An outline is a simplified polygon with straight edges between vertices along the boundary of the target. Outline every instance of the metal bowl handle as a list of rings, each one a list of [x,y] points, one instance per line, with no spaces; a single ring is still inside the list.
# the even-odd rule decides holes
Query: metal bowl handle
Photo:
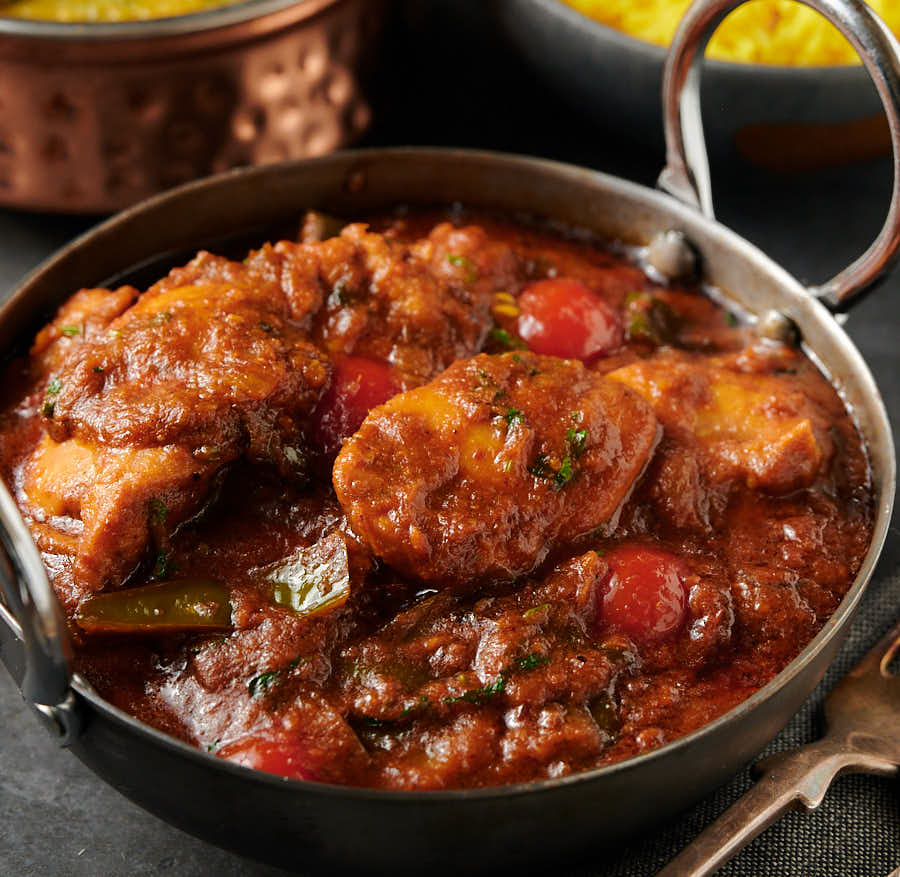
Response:
[[[14,623],[14,633],[22,640],[25,657],[25,670],[21,685],[22,694],[62,744],[68,743],[79,732],[80,720],[75,696],[70,686],[71,645],[64,616],[37,549],[10,493],[0,483],[0,591]],[[0,615],[0,621],[8,614],[5,610]]]
[[[694,0],[680,23],[665,62],[662,94],[667,163],[659,178],[659,187],[714,219],[708,160],[704,140],[700,107],[700,82],[701,64],[707,43],[723,19],[747,0]],[[893,154],[893,181],[890,207],[883,227],[869,248],[851,264],[824,284],[810,288],[810,292],[831,307],[838,307],[873,283],[897,258],[900,245],[900,44],[877,15],[860,0],[798,0],[821,14],[839,29],[859,54],[876,87],[888,120]]]

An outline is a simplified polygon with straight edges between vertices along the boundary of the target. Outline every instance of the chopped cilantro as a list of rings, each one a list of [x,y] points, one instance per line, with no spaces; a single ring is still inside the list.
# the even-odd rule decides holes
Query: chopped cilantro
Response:
[[[154,325],[161,325],[166,322],[172,319],[173,316],[171,312],[167,311],[161,311],[154,315],[150,322]]]
[[[563,460],[558,471],[554,477],[554,480],[559,490],[573,479],[574,473],[571,464],[571,458],[567,455]]]
[[[93,367],[93,372],[100,374],[104,373],[105,370],[103,366],[98,365]]]
[[[732,327],[736,327],[739,325],[739,321],[736,315],[730,312],[725,312],[725,318],[728,326]]]
[[[176,569],[175,565],[170,562],[165,551],[159,551],[156,556],[154,564],[153,577],[158,580],[162,580],[174,575]]]
[[[512,360],[517,363],[521,363],[522,359],[520,355],[519,354],[515,354],[514,356],[513,354]]]
[[[477,267],[467,257],[454,254],[448,254],[447,259],[449,263],[455,266],[464,267],[467,273],[466,280],[469,284],[473,282],[477,279],[478,274]]]
[[[164,503],[157,499],[151,499],[149,503],[149,518],[152,525],[161,526],[165,524],[167,518],[168,510]]]
[[[400,716],[405,717],[411,714],[427,708],[431,706],[431,702],[429,698],[425,696],[420,696],[415,704],[407,707],[401,712]]]
[[[266,691],[277,679],[280,674],[279,670],[265,672],[252,678],[248,684],[248,690],[251,697],[261,697]]]
[[[524,657],[517,660],[517,664],[519,668],[526,671],[534,669],[544,664],[549,663],[551,659],[547,656],[542,656],[535,653],[531,653]]]
[[[566,441],[572,453],[577,458],[584,454],[587,435],[587,431],[584,429],[576,430],[571,426],[566,433]]]
[[[521,410],[515,408],[511,408],[506,412],[505,418],[509,425],[512,426],[517,422],[524,422],[524,416]]]
[[[571,456],[564,457],[559,468],[555,473],[549,465],[547,456],[541,452],[535,459],[534,463],[528,467],[528,471],[537,478],[542,478],[551,479],[555,485],[555,489],[559,490],[572,480],[575,473],[572,467]]]
[[[68,337],[73,337],[81,334],[81,328],[76,325],[68,325],[60,328],[60,333]]]
[[[45,391],[45,398],[41,408],[42,414],[49,419],[53,417],[55,409],[55,400],[49,397],[58,395],[63,386],[58,377],[52,377],[48,382]]]
[[[206,751],[210,753],[214,753],[221,744],[221,739],[217,739],[206,746]]]
[[[489,339],[494,342],[510,350],[515,349],[522,349],[527,345],[518,337],[513,335],[506,330],[501,328],[493,328],[489,333]],[[518,355],[513,357],[514,361],[519,362],[521,359]]]
[[[504,691],[506,684],[506,671],[500,673],[494,682],[481,688],[469,690],[458,696],[446,697],[442,700],[446,704],[452,704],[462,702],[477,704],[483,703],[488,699]]]

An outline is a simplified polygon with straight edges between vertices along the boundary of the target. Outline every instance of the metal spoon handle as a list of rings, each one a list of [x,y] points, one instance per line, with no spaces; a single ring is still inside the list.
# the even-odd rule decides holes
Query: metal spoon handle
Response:
[[[827,738],[791,752],[773,756],[760,762],[757,767],[763,774],[753,787],[701,833],[692,843],[659,872],[659,877],[699,877],[713,873],[790,809],[813,810],[819,806],[834,778],[843,772],[867,772],[890,776],[899,772],[896,765],[878,756],[847,750],[845,741]]]

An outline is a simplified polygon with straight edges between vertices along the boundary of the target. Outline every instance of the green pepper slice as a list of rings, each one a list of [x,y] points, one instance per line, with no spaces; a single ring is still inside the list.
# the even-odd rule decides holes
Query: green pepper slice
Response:
[[[75,617],[77,625],[88,633],[170,633],[232,629],[231,608],[228,588],[220,582],[212,579],[188,578],[127,589],[90,598],[81,605]]]
[[[272,598],[275,603],[290,609],[302,616],[312,616],[338,608],[346,602],[350,593],[350,578],[348,557],[345,541],[337,534],[331,534],[308,548],[297,549],[292,556],[259,570],[271,588]]]

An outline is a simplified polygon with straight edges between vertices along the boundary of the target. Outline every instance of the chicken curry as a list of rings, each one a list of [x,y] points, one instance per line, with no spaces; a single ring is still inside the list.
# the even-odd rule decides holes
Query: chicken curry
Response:
[[[612,763],[661,746],[724,713],[777,675],[820,629],[852,583],[871,539],[873,508],[867,456],[854,423],[831,385],[794,345],[762,339],[693,284],[653,280],[627,255],[577,233],[456,211],[397,214],[348,225],[310,213],[298,239],[263,245],[239,261],[205,251],[143,291],[130,286],[75,291],[9,370],[0,434],[0,462],[69,619],[79,672],[111,703],[216,757],[291,778],[395,789],[440,789],[504,784],[560,776]]]

